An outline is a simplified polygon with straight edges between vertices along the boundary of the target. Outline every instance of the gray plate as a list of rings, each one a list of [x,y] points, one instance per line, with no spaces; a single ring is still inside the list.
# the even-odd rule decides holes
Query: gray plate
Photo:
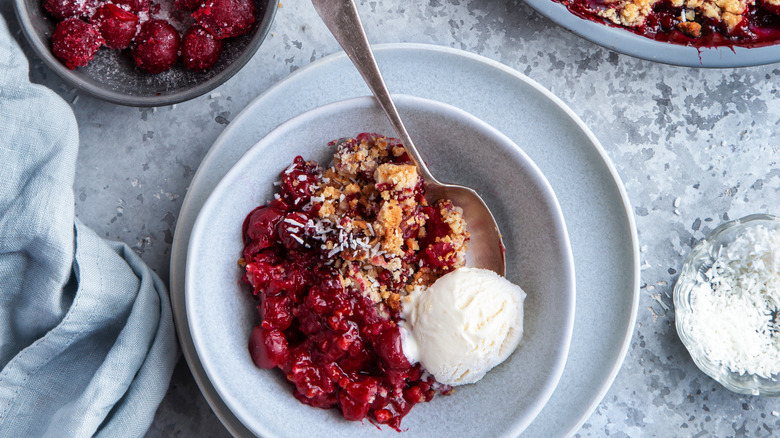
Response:
[[[595,409],[616,376],[628,348],[635,323],[639,292],[639,259],[635,224],[624,188],[612,164],[598,141],[577,116],[555,96],[525,76],[495,61],[459,50],[421,44],[391,44],[375,46],[378,61],[392,92],[419,96],[451,104],[472,114],[496,128],[520,145],[546,176],[559,200],[569,232],[576,272],[577,300],[573,335],[567,363],[558,386],[547,404],[523,435],[557,437],[574,434]],[[171,296],[182,348],[195,378],[209,403],[228,429],[237,436],[252,436],[227,408],[210,383],[195,352],[189,329],[184,301],[184,278],[188,243],[194,221],[207,197],[226,173],[250,147],[281,123],[305,111],[334,101],[371,94],[346,56],[342,53],[327,57],[295,72],[265,92],[246,107],[223,132],[204,159],[191,184],[180,212],[173,244],[171,267]]]
[[[621,28],[617,28],[583,19],[573,14],[564,6],[552,0],[525,0],[526,3],[540,13],[564,28],[590,41],[612,50],[646,60],[681,66],[718,68],[727,67],[741,67],[767,64],[780,61],[780,45],[751,48],[738,47],[698,48],[660,42],[641,36]]]
[[[502,233],[507,259],[507,278],[528,293],[524,305],[523,340],[515,352],[475,385],[459,386],[451,397],[440,397],[415,407],[403,421],[404,437],[515,437],[528,426],[549,399],[563,371],[571,339],[575,306],[574,269],[571,250],[561,210],[550,186],[538,168],[516,144],[487,124],[452,106],[411,96],[395,95],[395,101],[433,174],[443,181],[462,183],[477,190],[491,209]],[[251,331],[259,321],[249,286],[240,284],[242,270],[235,264],[243,249],[241,227],[247,214],[278,192],[273,184],[298,154],[326,166],[332,159],[334,148],[327,145],[332,140],[365,132],[387,133],[392,130],[383,112],[372,97],[360,97],[326,105],[302,114],[280,125],[244,154],[212,192],[199,214],[190,237],[185,282],[186,310],[193,343],[208,378],[230,410],[249,429],[262,437],[326,437],[381,436],[393,431],[366,423],[344,421],[335,410],[314,409],[291,397],[291,387],[278,370],[262,370],[254,365],[247,348]]]

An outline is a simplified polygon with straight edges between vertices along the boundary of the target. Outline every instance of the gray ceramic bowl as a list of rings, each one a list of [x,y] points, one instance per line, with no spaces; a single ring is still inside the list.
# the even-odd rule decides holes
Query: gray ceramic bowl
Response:
[[[524,338],[512,356],[477,383],[458,387],[454,393],[417,405],[403,421],[403,438],[471,436],[516,437],[537,415],[551,395],[561,375],[568,354],[574,318],[574,267],[568,235],[557,200],[545,177],[523,151],[504,135],[464,111],[438,102],[399,95],[396,101],[410,132],[434,174],[443,181],[459,183],[474,187],[482,194],[502,229],[507,258],[507,277],[526,291]],[[391,133],[391,127],[373,98],[363,97],[326,105],[296,117],[276,128],[244,155],[215,188],[198,215],[190,238],[185,275],[185,304],[194,346],[209,380],[232,413],[254,434],[265,437],[310,437],[397,436],[396,432],[386,427],[381,430],[368,423],[347,422],[337,411],[314,408],[296,401],[280,370],[261,370],[252,363],[247,346],[252,327],[257,324],[256,305],[249,290],[240,284],[241,273],[236,262],[242,252],[241,224],[252,208],[273,198],[274,183],[297,154],[326,165],[332,159],[333,149],[326,144],[331,140],[364,132]]]
[[[701,343],[697,342],[691,331],[694,308],[692,300],[692,292],[697,284],[709,282],[706,274],[717,258],[734,240],[749,228],[762,226],[770,230],[780,229],[780,218],[771,215],[755,214],[725,223],[716,228],[713,232],[695,246],[685,260],[679,277],[675,285],[673,296],[675,311],[676,328],[679,336],[697,366],[705,373],[720,383],[729,390],[742,394],[773,396],[780,396],[780,373],[769,378],[747,373],[741,374],[730,370],[723,362],[711,360]]]
[[[143,73],[136,69],[127,50],[119,51],[101,48],[91,62],[86,66],[71,70],[51,53],[51,36],[56,23],[44,11],[41,0],[14,0],[16,13],[25,35],[36,54],[67,83],[96,97],[117,104],[133,106],[163,106],[185,101],[207,93],[226,81],[246,64],[259,47],[268,32],[277,9],[276,2],[268,0],[256,0],[256,20],[253,30],[247,35],[226,40],[221,57],[213,68],[204,72],[189,71],[178,63],[169,71],[154,75]]]

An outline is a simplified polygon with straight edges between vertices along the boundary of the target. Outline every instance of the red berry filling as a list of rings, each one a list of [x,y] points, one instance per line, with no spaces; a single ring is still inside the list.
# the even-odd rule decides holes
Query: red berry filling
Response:
[[[204,0],[175,0],[174,4],[176,8],[181,10],[188,11],[193,11],[199,8],[204,2]]]
[[[294,388],[294,396],[303,403],[322,408],[338,407],[346,420],[369,420],[399,430],[401,420],[416,403],[430,401],[437,390],[448,394],[451,388],[437,383],[417,365],[410,364],[402,350],[399,327],[399,299],[415,285],[427,285],[446,272],[462,265],[468,236],[459,211],[447,200],[428,207],[424,194],[424,187],[400,142],[373,134],[362,134],[355,138],[331,143],[338,148],[333,167],[324,171],[315,163],[297,157],[281,175],[276,199],[251,211],[243,222],[243,281],[252,286],[260,321],[250,335],[249,350],[254,363],[261,368],[280,368]]]
[[[95,27],[99,30],[104,40],[105,45],[112,49],[123,49],[129,47],[138,30],[139,24],[139,18],[132,13],[113,4],[107,3],[100,7],[93,16],[91,21]]]
[[[77,67],[84,66],[93,59],[95,54],[102,44],[103,41],[99,33],[92,25],[77,18],[71,18],[57,24],[52,36],[52,49],[55,56],[65,63],[66,67],[73,70]]]
[[[196,24],[187,30],[182,40],[181,51],[181,58],[184,65],[187,69],[198,71],[211,69],[217,63],[222,51],[222,41],[217,39],[201,27]]]
[[[171,68],[177,61],[180,42],[180,38],[178,33],[175,28],[166,21],[153,19],[148,21],[143,24],[135,39],[136,43],[133,52],[133,58],[138,68],[148,73],[154,74],[163,72]]]

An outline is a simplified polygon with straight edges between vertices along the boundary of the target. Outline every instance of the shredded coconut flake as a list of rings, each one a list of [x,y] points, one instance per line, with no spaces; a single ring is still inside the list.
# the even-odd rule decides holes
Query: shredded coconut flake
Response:
[[[289,218],[285,218],[284,221],[285,222],[294,225],[294,226],[303,228],[305,225],[293,219]]]
[[[768,379],[780,372],[780,343],[778,313],[780,309],[780,230],[770,230],[761,225],[748,229],[728,246],[720,251],[713,265],[703,274],[706,281],[699,283],[692,289],[690,298],[692,311],[689,321],[692,339],[702,346],[706,355],[713,361],[724,365],[734,372],[741,374],[754,374]]]
[[[334,248],[328,253],[327,257],[330,259],[341,251],[341,250],[340,246],[338,246]]]

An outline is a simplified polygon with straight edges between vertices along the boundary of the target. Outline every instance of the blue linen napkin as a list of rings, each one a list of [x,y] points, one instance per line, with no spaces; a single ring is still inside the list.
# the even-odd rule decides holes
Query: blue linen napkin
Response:
[[[72,110],[53,92],[28,81],[28,63],[0,15],[0,437],[25,437],[32,436],[77,437],[97,436],[114,437],[141,436],[146,432],[166,391],[179,353],[167,292],[163,283],[126,244],[103,240],[75,218],[73,187],[79,134]]]

